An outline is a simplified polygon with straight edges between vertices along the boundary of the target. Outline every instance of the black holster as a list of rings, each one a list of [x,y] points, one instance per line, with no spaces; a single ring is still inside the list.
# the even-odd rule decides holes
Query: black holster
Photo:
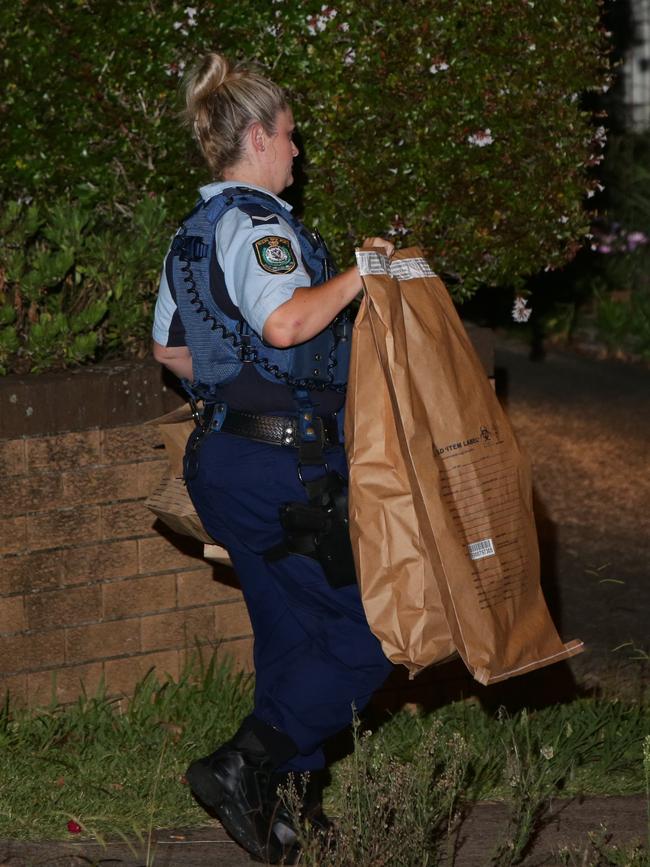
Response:
[[[290,554],[298,554],[311,557],[321,564],[329,584],[336,589],[356,583],[356,576],[349,534],[347,487],[344,478],[337,472],[331,471],[321,478],[304,484],[309,498],[308,503],[290,502],[283,504],[279,510],[280,522],[284,532],[284,542],[265,552],[265,559],[274,561]]]

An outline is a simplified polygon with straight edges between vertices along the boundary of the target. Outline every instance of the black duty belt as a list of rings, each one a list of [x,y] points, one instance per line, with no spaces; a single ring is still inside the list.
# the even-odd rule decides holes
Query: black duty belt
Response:
[[[298,447],[298,420],[296,416],[280,416],[260,414],[256,414],[228,409],[227,413],[220,429],[225,432],[262,442],[288,447]],[[314,416],[312,423],[322,447],[337,445],[339,441],[337,418],[335,414],[324,416]]]

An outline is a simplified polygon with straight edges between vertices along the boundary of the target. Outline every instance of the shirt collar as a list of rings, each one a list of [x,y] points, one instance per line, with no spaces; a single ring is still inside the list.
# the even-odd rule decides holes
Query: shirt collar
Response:
[[[292,211],[292,206],[287,202],[268,190],[260,186],[242,181],[231,180],[229,181],[223,181],[213,182],[203,186],[199,190],[200,195],[204,201],[207,201],[224,190],[233,187],[239,186],[261,192],[274,198],[278,203],[289,211]]]

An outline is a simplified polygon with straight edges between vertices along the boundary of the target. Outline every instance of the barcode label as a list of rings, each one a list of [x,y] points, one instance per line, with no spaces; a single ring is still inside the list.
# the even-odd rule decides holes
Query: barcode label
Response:
[[[420,257],[391,261],[384,255],[379,253],[357,250],[356,255],[357,265],[362,276],[377,275],[389,275],[399,280],[407,280],[425,277],[436,277],[435,273],[427,261]]]
[[[468,544],[468,549],[471,560],[476,560],[495,555],[495,551],[492,539],[488,538],[480,541]]]

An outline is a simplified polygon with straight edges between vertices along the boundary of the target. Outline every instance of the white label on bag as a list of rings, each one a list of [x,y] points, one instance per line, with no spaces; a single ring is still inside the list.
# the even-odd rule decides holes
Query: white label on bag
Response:
[[[468,544],[467,548],[471,559],[476,560],[495,555],[495,551],[492,539],[488,538],[483,540]]]
[[[390,272],[393,277],[399,280],[406,280],[424,277],[434,277],[436,274],[425,259],[421,258],[410,258],[412,259],[396,260],[390,263]]]
[[[386,256],[375,252],[357,250],[356,255],[357,263],[361,276],[376,275],[386,275],[390,274],[390,265]]]
[[[424,258],[414,258],[391,261],[384,255],[373,251],[365,251],[357,250],[356,255],[357,263],[361,276],[376,275],[389,275],[397,279],[402,280],[436,276],[433,270]]]

